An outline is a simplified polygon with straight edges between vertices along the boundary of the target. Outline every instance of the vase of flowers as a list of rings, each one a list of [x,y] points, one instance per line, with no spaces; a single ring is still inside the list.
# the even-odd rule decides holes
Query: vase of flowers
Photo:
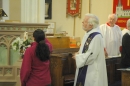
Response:
[[[30,47],[31,41],[32,40],[28,39],[28,32],[24,32],[24,34],[22,38],[18,37],[11,43],[12,49],[16,51],[19,51],[20,57],[21,55],[20,60],[24,55],[24,53],[27,48]]]

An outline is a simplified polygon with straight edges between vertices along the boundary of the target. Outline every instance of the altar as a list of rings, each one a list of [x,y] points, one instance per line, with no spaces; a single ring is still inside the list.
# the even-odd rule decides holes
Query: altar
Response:
[[[20,37],[22,33],[26,31],[29,32],[29,38],[33,37],[32,36],[33,31],[36,29],[43,29],[43,30],[47,28],[49,24],[39,23],[10,23],[0,22],[0,86],[21,86],[20,81],[20,67],[21,67],[20,65],[22,61],[20,58],[20,56],[19,51],[14,51],[11,46],[12,41],[18,37]]]

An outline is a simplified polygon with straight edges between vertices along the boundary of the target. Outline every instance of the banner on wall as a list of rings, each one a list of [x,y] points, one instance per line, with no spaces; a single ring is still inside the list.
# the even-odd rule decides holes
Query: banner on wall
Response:
[[[130,17],[130,0],[113,0],[113,13],[115,13],[118,17],[117,23],[115,23],[121,27],[126,27],[126,23],[127,21]]]
[[[77,14],[80,18],[81,16],[81,0],[67,0],[67,4],[66,11],[67,17],[68,15],[73,16],[77,16]]]

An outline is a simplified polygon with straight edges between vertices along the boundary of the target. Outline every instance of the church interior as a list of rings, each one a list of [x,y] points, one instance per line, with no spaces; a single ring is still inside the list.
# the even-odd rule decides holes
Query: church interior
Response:
[[[86,13],[92,13],[98,16],[100,22],[98,23],[102,24],[106,23],[108,19],[108,15],[112,13],[113,13],[113,0],[5,0],[0,0],[0,12],[3,12],[3,10],[6,15],[5,17],[2,13],[0,13],[0,86],[21,86],[20,79],[20,71],[22,60],[22,58],[18,51],[12,49],[11,43],[18,37],[24,37],[23,32],[28,32],[28,38],[31,39],[33,31],[37,29],[41,29],[46,32],[46,38],[49,40],[53,47],[53,52],[51,53],[50,64],[51,77],[52,81],[52,86],[73,86],[74,82],[74,78],[76,69],[76,65],[75,61],[72,57],[72,54],[79,51],[80,45],[85,32],[83,31],[82,26],[82,22]],[[120,66],[121,57],[116,57],[114,58],[106,58],[106,63],[108,82],[108,86],[130,86],[130,72],[123,72],[119,70]],[[71,1],[75,3],[72,1],[77,1],[76,6],[78,3],[78,7],[75,7],[75,4],[73,4],[71,8]],[[126,27],[120,27],[122,29]]]

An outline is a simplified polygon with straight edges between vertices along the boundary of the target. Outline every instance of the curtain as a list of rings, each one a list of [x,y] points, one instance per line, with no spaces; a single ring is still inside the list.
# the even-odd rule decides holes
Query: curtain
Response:
[[[45,0],[21,0],[21,22],[26,23],[44,23],[45,21]]]

